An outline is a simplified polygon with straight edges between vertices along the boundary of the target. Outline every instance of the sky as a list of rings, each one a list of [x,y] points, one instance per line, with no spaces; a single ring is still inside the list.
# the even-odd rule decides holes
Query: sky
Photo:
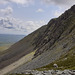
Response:
[[[75,0],[0,0],[0,34],[16,34],[27,35],[34,31],[42,26],[47,24],[52,18],[56,18],[62,14],[63,12],[64,14],[64,11],[68,9],[75,4]]]

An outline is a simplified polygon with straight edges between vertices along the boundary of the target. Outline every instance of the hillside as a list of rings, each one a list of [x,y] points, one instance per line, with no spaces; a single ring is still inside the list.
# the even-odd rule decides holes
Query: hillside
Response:
[[[34,32],[30,34],[18,42],[13,45],[7,50],[4,51],[0,56],[0,69],[1,69],[10,64],[14,62],[15,61],[16,61],[22,57],[32,52],[33,51],[34,51],[35,44],[34,46],[33,43],[36,36],[37,38],[37,36],[40,32],[44,32],[44,31],[46,28],[46,26],[44,26]],[[9,63],[9,61],[10,61],[10,62]]]
[[[13,45],[13,46],[12,46],[3,55],[0,56],[0,69],[2,69],[4,67],[14,62],[14,61],[16,61],[22,57],[34,51],[36,51],[33,58],[31,59],[31,61],[29,61],[29,62],[25,63],[17,67],[16,69],[14,69],[13,71],[11,71],[12,73],[17,72],[20,73],[26,70],[29,70],[29,69],[36,69],[36,68],[42,67],[48,65],[49,66],[48,64],[52,63],[53,62],[55,61],[56,63],[60,65],[59,63],[60,63],[60,61],[58,61],[58,63],[57,63],[57,61],[54,60],[58,60],[60,58],[61,61],[63,59],[62,57],[60,58],[60,56],[66,57],[62,55],[67,53],[71,54],[71,52],[70,52],[72,50],[73,51],[73,56],[75,51],[74,50],[75,50],[74,48],[75,48],[75,5],[70,8],[69,10],[65,11],[65,13],[63,13],[61,16],[58,17],[58,18],[55,18],[49,21],[49,23],[46,25],[35,31],[36,31],[28,35],[29,35],[24,38],[23,39]],[[69,63],[67,61],[65,61],[61,63],[61,64],[66,62],[66,63]],[[72,66],[75,66],[75,65],[73,65],[70,67],[71,68]],[[67,56],[67,58],[69,58],[69,56]],[[70,56],[72,57],[71,55]],[[69,66],[70,64],[68,65]],[[65,66],[65,65],[62,65]],[[75,63],[73,62],[73,63]],[[70,58],[71,59],[71,58]],[[65,68],[65,67],[64,68]]]
[[[57,60],[47,65],[40,68],[35,69],[37,70],[41,71],[39,70],[45,70],[43,69],[48,70],[52,69],[57,70],[65,70],[66,69],[75,70],[75,47],[74,47],[70,50],[68,51],[70,52],[68,52],[63,55]],[[53,66],[54,63],[55,65],[55,62],[58,66],[59,67],[55,69]]]
[[[45,31],[44,32],[44,33],[41,32],[36,39],[34,43],[36,46],[35,45],[35,50],[37,50],[35,54],[34,55],[34,59],[26,64],[24,64],[13,71],[11,72],[17,72],[15,71],[20,72],[21,72],[26,69],[34,69],[47,65],[60,58],[60,56],[68,52],[73,48],[75,47],[75,5],[73,6],[68,10],[60,16],[58,18],[54,19],[51,20],[47,25],[47,27]]]

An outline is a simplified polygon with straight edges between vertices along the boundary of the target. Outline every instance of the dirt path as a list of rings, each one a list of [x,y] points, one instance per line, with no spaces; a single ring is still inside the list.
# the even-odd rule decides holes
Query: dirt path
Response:
[[[0,71],[0,75],[3,75],[13,70],[19,66],[31,60],[32,59],[35,52],[36,51],[32,52],[29,54],[28,54],[17,61],[10,65],[6,67],[1,70]]]

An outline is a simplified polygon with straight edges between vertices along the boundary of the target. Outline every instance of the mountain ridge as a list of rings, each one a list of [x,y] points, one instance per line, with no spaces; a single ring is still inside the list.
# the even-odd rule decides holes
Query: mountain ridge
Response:
[[[75,5],[73,6],[68,10],[56,19],[53,19],[49,22],[45,31],[38,34],[38,38],[37,36],[36,39],[33,44],[35,45],[34,50],[36,50],[36,53],[34,55],[34,59],[31,61],[25,64],[24,64],[12,71],[12,73],[17,72],[19,73],[24,71],[25,70],[30,70],[42,67],[47,65],[51,63],[60,58],[60,56],[61,56],[66,53],[70,51],[74,46],[75,48]],[[46,42],[47,41],[46,45],[44,42]],[[47,38],[48,36],[49,38]],[[48,39],[50,38],[50,40]]]
[[[64,23],[62,23],[62,20],[64,20],[65,21],[66,19],[69,19],[72,13],[73,14],[75,12],[74,8],[75,9],[75,5],[71,7],[71,9],[68,10],[66,12],[57,18],[57,19],[53,19],[47,24],[48,26],[47,29],[45,30],[44,35],[42,35],[42,37],[40,37],[39,41],[36,41],[37,42],[37,44],[35,42],[36,46],[37,46],[38,43],[38,47],[41,44],[41,45],[45,43],[48,43],[49,42],[50,43],[50,39],[52,41],[52,40],[55,40],[55,36],[56,36],[56,40],[57,40],[62,34],[64,30],[67,30],[65,28],[67,28],[69,26],[64,24]],[[60,28],[58,29],[59,31],[58,31],[58,34],[60,34],[60,35],[57,35],[57,34],[52,34],[54,33],[57,32],[56,30],[57,30],[58,27]],[[53,28],[53,29],[51,28],[51,25],[53,26],[53,24],[56,24],[54,25],[55,28]],[[56,41],[51,42],[50,47],[51,47],[51,45],[54,45],[52,43]],[[44,39],[43,42],[41,42],[41,38]],[[47,38],[47,35],[51,35]],[[36,54],[35,55],[37,55],[38,54],[38,52],[36,52]],[[39,51],[39,47],[37,51]],[[43,38],[46,37],[46,39]],[[49,29],[50,27],[51,29]],[[49,32],[51,32],[50,34]],[[62,24],[60,25],[60,24]],[[54,35],[56,35],[54,36]],[[70,16],[69,16],[70,15]],[[60,27],[59,26],[60,26]],[[74,27],[73,27],[74,28]],[[55,28],[56,28],[56,29]],[[52,30],[51,30],[52,29]],[[37,48],[37,47],[36,47]],[[47,47],[48,48],[48,47]]]
[[[0,57],[0,69],[5,68],[3,67],[7,66],[12,63],[18,60],[22,57],[34,51],[36,51],[32,60],[31,61],[20,66],[13,70],[12,73],[16,72],[20,73],[24,71],[25,70],[34,69],[45,66],[51,63],[60,58],[60,56],[64,54],[65,53],[69,52],[69,50],[73,48],[74,46],[75,48],[75,5],[73,6],[68,10],[60,16],[57,18],[53,18],[55,19],[50,20],[48,24],[40,28],[34,32],[30,34],[18,42],[13,45],[8,49],[6,53],[1,56]]]

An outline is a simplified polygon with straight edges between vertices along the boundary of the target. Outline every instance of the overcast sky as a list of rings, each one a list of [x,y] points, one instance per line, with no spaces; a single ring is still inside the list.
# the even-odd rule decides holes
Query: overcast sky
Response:
[[[71,6],[75,4],[75,0],[0,0],[0,34],[19,34],[26,35],[32,32],[42,26],[46,24],[47,24],[50,19],[55,18],[62,14],[65,10],[69,9]]]

